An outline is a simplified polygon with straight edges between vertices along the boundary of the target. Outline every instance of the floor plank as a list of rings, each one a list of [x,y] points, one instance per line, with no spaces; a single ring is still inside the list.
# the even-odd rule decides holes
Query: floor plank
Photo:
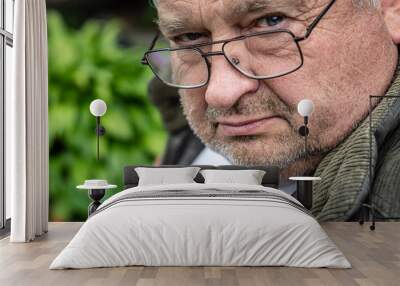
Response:
[[[57,254],[64,248],[78,230],[83,223],[49,223],[49,233],[31,243],[9,243],[8,237],[0,241],[0,285],[5,286],[30,285],[45,285],[69,286],[82,285],[86,286],[97,285],[175,286],[187,285],[200,286],[215,286],[219,285],[234,286],[294,285],[315,286],[323,285],[370,286],[383,286],[400,285],[397,275],[400,271],[400,222],[377,223],[376,231],[370,231],[367,225],[360,226],[356,223],[324,223],[323,227],[331,238],[343,252],[352,264],[353,269],[315,269],[280,267],[128,267],[108,268],[77,270],[65,270],[49,271],[48,267]]]

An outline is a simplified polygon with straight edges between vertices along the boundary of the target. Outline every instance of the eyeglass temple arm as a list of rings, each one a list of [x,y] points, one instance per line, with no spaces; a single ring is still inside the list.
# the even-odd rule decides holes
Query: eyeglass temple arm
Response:
[[[158,30],[157,32],[151,43],[149,49],[148,47],[148,51],[152,50],[154,47],[160,35],[160,33]],[[148,63],[148,62],[145,55],[144,55],[141,61],[141,63],[147,65]]]
[[[322,18],[323,18],[333,5],[334,4],[336,0],[332,0],[325,8],[322,12],[308,27],[306,33],[303,37],[299,38],[299,40],[303,40],[308,38],[314,29],[318,24]]]

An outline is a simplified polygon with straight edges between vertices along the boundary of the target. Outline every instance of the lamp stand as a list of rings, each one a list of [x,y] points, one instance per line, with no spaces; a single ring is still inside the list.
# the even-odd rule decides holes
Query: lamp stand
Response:
[[[97,160],[99,160],[99,155],[100,141],[100,137],[105,135],[105,129],[100,123],[100,116],[96,116],[96,127],[97,145]]]
[[[307,126],[308,124],[308,116],[305,116],[304,119],[304,125],[299,128],[299,134],[304,137],[305,143],[305,150],[304,148],[305,156],[305,160],[308,161],[308,153],[307,138],[309,134],[309,130]]]
[[[389,98],[396,99],[400,97],[400,96],[396,95],[385,95],[381,96],[371,95],[369,97],[369,190],[367,196],[364,201],[361,205],[359,212],[359,224],[362,225],[366,219],[371,221],[370,230],[375,230],[376,214],[376,207],[372,201],[371,194],[373,187],[373,180],[372,176],[373,172],[372,159],[372,132],[373,134],[372,127],[372,118],[373,104],[373,100],[380,99]],[[387,217],[379,219],[385,219],[398,220],[400,217]]]

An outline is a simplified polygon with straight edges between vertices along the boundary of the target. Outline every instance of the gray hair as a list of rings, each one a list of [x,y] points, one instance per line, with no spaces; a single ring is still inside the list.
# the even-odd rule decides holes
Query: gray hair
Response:
[[[364,7],[371,7],[375,8],[379,7],[380,1],[381,0],[352,0],[354,5],[361,8]],[[155,7],[157,7],[159,0],[150,0],[150,3]]]

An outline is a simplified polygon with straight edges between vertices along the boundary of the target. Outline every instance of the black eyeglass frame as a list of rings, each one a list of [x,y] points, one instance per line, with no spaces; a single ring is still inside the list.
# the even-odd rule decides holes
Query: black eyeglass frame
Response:
[[[229,39],[211,42],[176,48],[171,48],[153,49],[160,35],[159,31],[152,41],[150,47],[145,53],[141,61],[142,65],[148,65],[156,77],[165,84],[169,86],[181,89],[193,89],[205,86],[209,83],[211,75],[211,65],[207,57],[214,56],[223,55],[233,68],[248,78],[259,80],[266,80],[285,76],[298,70],[304,65],[304,57],[299,43],[307,39],[311,34],[314,29],[324,16],[325,16],[336,1],[337,0],[331,0],[331,1],[306,29],[305,35],[300,37],[295,36],[290,30],[284,29],[279,29],[272,31],[257,32],[239,36]],[[299,51],[301,62],[297,68],[282,74],[267,77],[255,76],[249,76],[237,68],[226,55],[224,49],[225,45],[231,42],[245,39],[251,37],[262,35],[274,34],[275,33],[287,33],[292,37]],[[189,86],[175,85],[167,82],[160,78],[148,60],[148,55],[152,54],[152,53],[169,51],[171,52],[181,50],[192,50],[198,52],[204,59],[206,63],[208,71],[208,76],[205,83],[193,86]],[[217,44],[220,44],[223,43],[221,51],[205,53],[201,51],[201,47]]]

